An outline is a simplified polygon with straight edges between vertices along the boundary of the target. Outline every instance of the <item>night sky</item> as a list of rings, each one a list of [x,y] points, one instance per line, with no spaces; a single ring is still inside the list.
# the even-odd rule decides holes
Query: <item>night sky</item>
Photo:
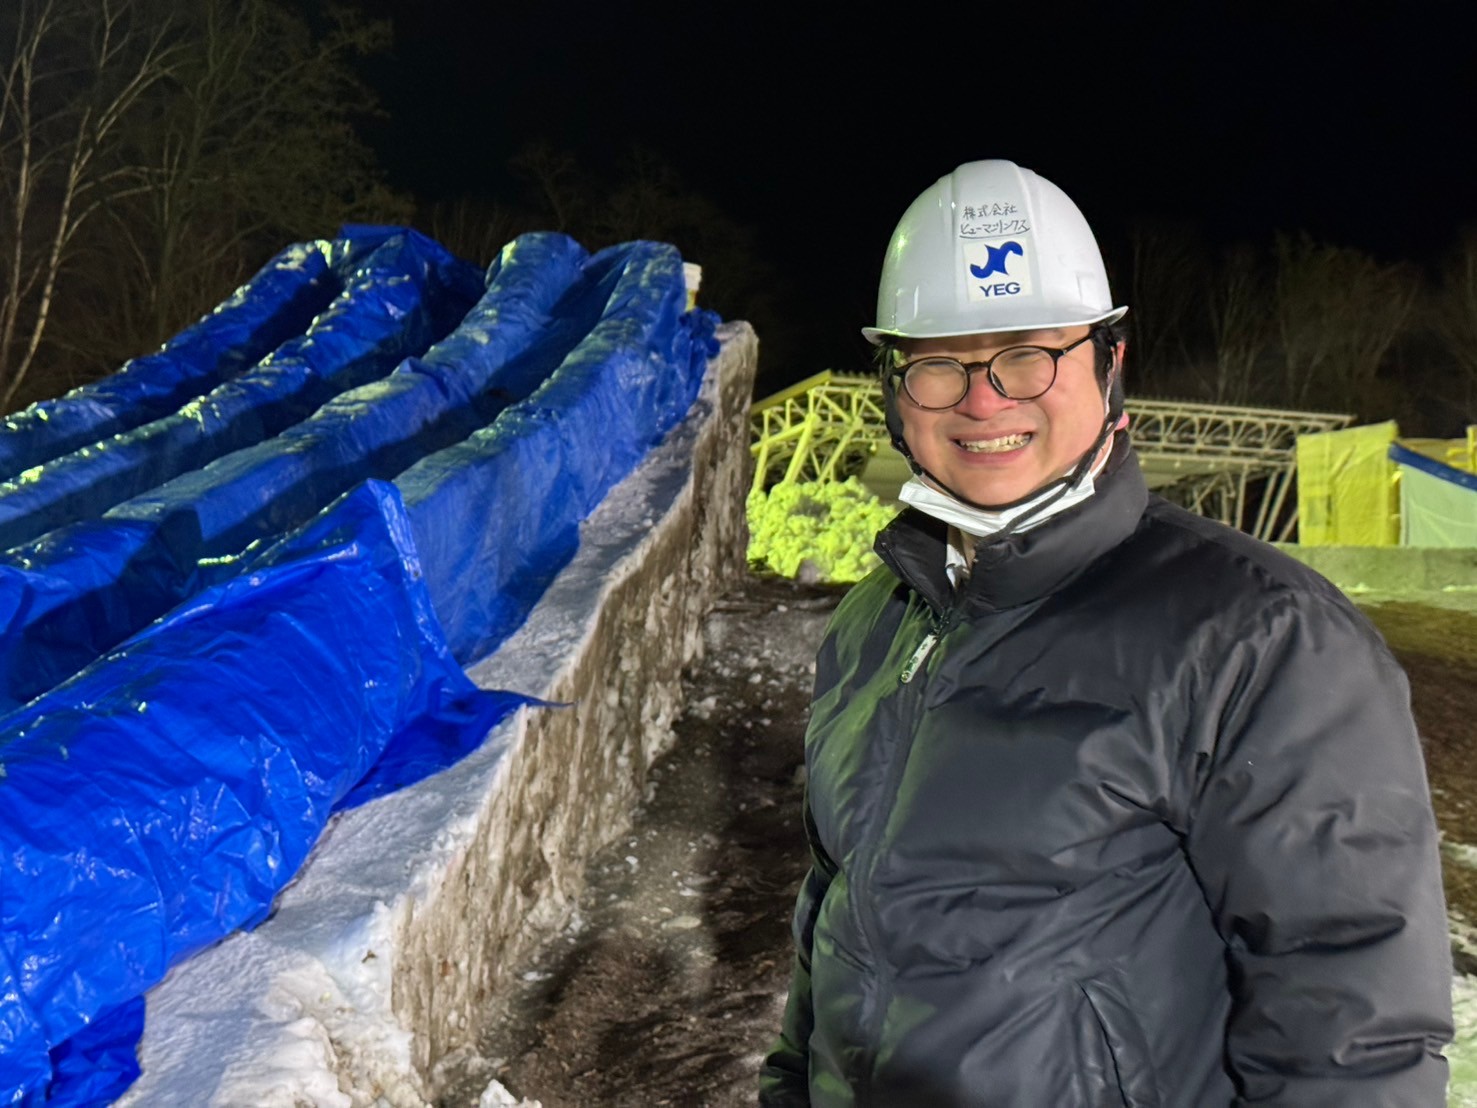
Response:
[[[1465,224],[1477,223],[1477,189],[1468,152],[1477,80],[1460,5],[1424,2],[1381,5],[1377,14],[1353,14],[1365,5],[1288,0],[1284,3],[882,4],[883,17],[862,18],[856,5],[493,5],[481,0],[360,0],[366,10],[394,18],[397,46],[373,78],[389,116],[374,138],[394,182],[429,200],[469,192],[511,194],[508,157],[533,139],[568,149],[602,173],[634,144],[657,150],[693,188],[754,229],[765,253],[792,281],[794,312],[815,327],[815,364],[796,366],[795,378],[863,354],[855,329],[870,321],[880,261],[893,225],[917,192],[964,160],[1006,156],[1059,183],[1086,211],[1116,271],[1134,226],[1151,219],[1193,223],[1212,243],[1269,242],[1274,231],[1306,231],[1321,241],[1434,265]]]

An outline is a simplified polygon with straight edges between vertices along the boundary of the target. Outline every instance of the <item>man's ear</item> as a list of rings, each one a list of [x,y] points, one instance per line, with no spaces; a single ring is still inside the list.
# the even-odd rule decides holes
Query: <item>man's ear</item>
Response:
[[[1126,350],[1126,340],[1119,340],[1113,347],[1112,363],[1109,368],[1106,384],[1105,405],[1109,418],[1122,415],[1125,407],[1124,378],[1124,358]]]

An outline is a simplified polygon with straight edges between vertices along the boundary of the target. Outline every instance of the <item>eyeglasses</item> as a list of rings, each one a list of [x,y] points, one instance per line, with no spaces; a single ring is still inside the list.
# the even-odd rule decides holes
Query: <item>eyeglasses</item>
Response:
[[[984,372],[992,388],[1003,398],[1021,401],[1036,399],[1050,390],[1055,381],[1060,358],[1090,340],[1094,332],[1090,330],[1088,334],[1062,348],[1025,345],[1006,348],[984,361],[964,363],[950,357],[928,356],[910,361],[897,368],[892,375],[895,388],[898,382],[915,405],[926,410],[946,410],[960,403],[969,391],[971,374]]]

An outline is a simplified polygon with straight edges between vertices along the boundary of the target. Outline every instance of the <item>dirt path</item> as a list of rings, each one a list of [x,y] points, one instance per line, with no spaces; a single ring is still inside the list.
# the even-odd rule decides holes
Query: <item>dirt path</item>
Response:
[[[446,1108],[466,1108],[493,1076],[513,1093],[555,1108],[679,1105],[712,1108],[754,1104],[759,1059],[777,1030],[790,975],[790,915],[807,860],[801,823],[803,742],[816,648],[832,608],[844,590],[771,579],[750,579],[742,590],[721,602],[706,622],[706,657],[685,684],[687,705],[673,750],[652,769],[647,802],[628,834],[592,862],[577,926],[554,941],[483,1037],[483,1055],[494,1060],[490,1071],[470,1075],[440,1103]]]
[[[494,1061],[440,1101],[444,1108],[466,1108],[493,1076],[513,1093],[555,1108],[675,1105],[720,1108],[754,1104],[758,1063],[778,1024],[789,978],[791,908],[805,862],[801,824],[803,740],[815,646],[841,590],[754,579],[719,606],[707,623],[707,654],[687,685],[688,706],[674,750],[652,770],[649,799],[629,835],[594,861],[576,927],[555,939],[487,1029],[482,1052]],[[1425,740],[1439,822],[1445,834],[1448,890],[1457,923],[1477,920],[1477,665],[1477,616],[1407,604],[1386,604],[1369,610],[1410,674],[1417,720]]]

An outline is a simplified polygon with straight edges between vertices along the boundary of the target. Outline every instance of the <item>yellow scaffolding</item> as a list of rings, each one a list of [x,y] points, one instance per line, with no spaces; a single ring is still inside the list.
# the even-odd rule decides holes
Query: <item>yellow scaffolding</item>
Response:
[[[751,449],[755,460],[753,486],[757,491],[782,481],[838,481],[856,472],[879,445],[888,441],[880,389],[874,377],[823,372],[754,404],[751,409],[752,438]]]

